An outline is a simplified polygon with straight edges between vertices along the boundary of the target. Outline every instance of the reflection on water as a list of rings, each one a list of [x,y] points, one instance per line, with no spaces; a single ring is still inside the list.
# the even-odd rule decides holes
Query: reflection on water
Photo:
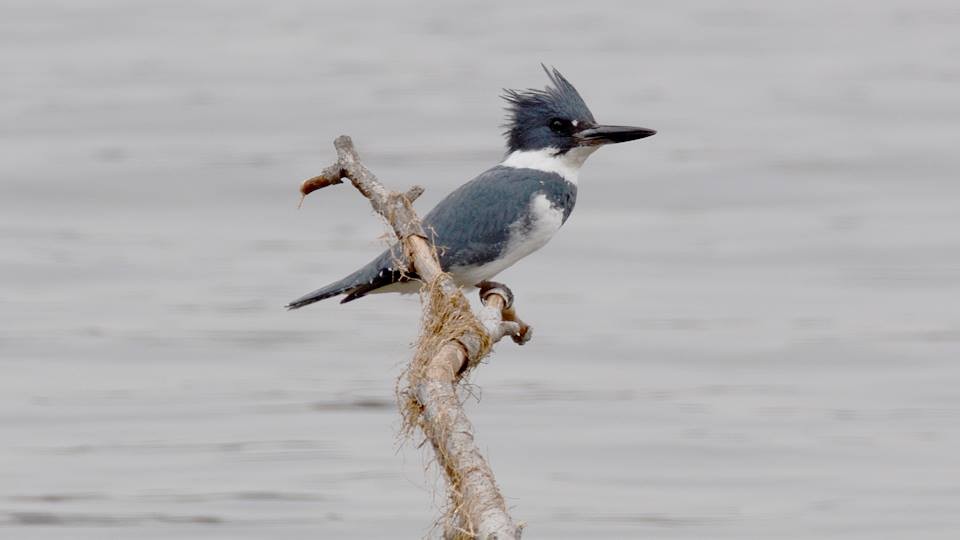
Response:
[[[298,0],[277,5],[130,5],[99,0],[76,7],[40,2],[7,2],[1,12],[0,187],[0,366],[0,538],[405,538],[425,535],[442,501],[438,484],[423,477],[424,455],[414,444],[399,445],[393,385],[408,357],[419,314],[416,298],[380,297],[286,313],[282,304],[363,264],[382,248],[384,229],[361,198],[344,186],[313,196],[298,212],[296,185],[330,160],[335,135],[351,133],[372,168],[390,185],[426,185],[420,210],[501,158],[499,88],[544,85],[538,62],[557,65],[579,87],[600,121],[656,127],[655,139],[597,153],[583,171],[577,211],[551,246],[504,274],[537,338],[522,350],[504,342],[476,376],[471,413],[510,504],[533,538],[953,538],[960,527],[958,353],[960,349],[960,187],[957,6],[947,1],[804,4],[687,2],[681,5],[604,2],[559,8],[552,4],[434,6],[384,3],[329,5]]]

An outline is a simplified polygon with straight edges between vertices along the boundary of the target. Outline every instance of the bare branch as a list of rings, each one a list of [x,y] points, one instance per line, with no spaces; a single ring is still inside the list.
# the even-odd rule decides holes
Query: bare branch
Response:
[[[338,161],[301,185],[302,198],[318,189],[341,182],[345,177],[369,200],[374,210],[386,219],[402,244],[408,264],[424,282],[424,325],[415,356],[407,373],[408,388],[400,391],[401,398],[408,401],[402,405],[407,425],[419,427],[431,443],[447,479],[458,537],[498,540],[519,539],[521,531],[507,511],[503,497],[496,485],[493,473],[474,442],[473,428],[461,406],[455,387],[461,378],[488,353],[493,343],[508,335],[521,345],[530,339],[531,329],[516,317],[512,304],[512,293],[504,286],[487,288],[482,295],[483,306],[479,319],[472,312],[460,289],[442,269],[433,246],[429,241],[411,204],[424,191],[421,186],[413,186],[403,194],[387,190],[362,163],[349,136],[339,136],[334,143],[338,157]]]

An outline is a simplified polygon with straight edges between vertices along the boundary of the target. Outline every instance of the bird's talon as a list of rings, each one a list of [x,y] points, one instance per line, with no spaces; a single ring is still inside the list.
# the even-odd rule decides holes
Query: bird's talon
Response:
[[[532,327],[525,325],[518,325],[518,331],[511,335],[512,340],[518,345],[523,345],[527,343],[532,339],[533,331]]]
[[[511,337],[519,335],[520,331],[520,326],[518,323],[510,321],[503,321],[501,324],[502,335],[510,335]]]

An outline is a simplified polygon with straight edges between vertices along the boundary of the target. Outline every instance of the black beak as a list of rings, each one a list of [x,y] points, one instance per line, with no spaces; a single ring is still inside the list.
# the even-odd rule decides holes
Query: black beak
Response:
[[[602,125],[585,129],[574,134],[578,142],[582,146],[594,146],[614,143],[618,143],[645,138],[657,134],[655,130],[645,128],[626,126],[608,126]]]

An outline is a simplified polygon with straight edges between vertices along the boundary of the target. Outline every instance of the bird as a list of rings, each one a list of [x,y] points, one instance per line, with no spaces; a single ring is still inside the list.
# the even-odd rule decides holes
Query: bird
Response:
[[[574,86],[556,69],[542,65],[550,83],[545,89],[505,90],[501,97],[506,101],[507,122],[504,126],[507,152],[503,161],[451,192],[422,219],[423,229],[432,235],[442,269],[462,288],[477,287],[546,245],[571,215],[577,199],[579,170],[589,156],[602,146],[645,138],[656,134],[655,130],[638,127],[599,124]],[[372,293],[394,292],[413,293],[419,290],[416,274],[404,271],[402,250],[397,243],[369,263],[343,278],[290,302],[285,308],[293,310],[326,299],[343,295],[341,303],[351,302]]]

